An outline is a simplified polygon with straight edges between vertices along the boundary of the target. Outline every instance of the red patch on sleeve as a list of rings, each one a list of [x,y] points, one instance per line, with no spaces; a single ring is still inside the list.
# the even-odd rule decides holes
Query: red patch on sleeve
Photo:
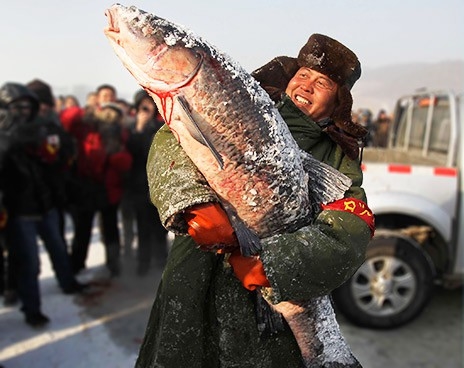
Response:
[[[349,212],[354,214],[363,220],[369,227],[371,231],[371,236],[375,235],[374,234],[375,228],[375,220],[373,212],[370,209],[365,202],[355,198],[345,198],[323,205],[322,203],[321,208],[324,210],[335,210]]]

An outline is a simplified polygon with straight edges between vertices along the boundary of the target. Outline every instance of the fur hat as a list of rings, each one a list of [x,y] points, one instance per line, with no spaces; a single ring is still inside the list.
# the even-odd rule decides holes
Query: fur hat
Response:
[[[260,68],[251,73],[252,75],[266,91],[274,102],[280,101],[282,93],[285,91],[289,82],[300,68],[296,58],[284,56],[280,56],[275,58]]]
[[[275,58],[251,74],[257,80],[275,102],[279,101],[288,84],[300,67],[307,67],[325,75],[339,85],[337,98],[338,102],[335,110],[331,117],[333,124],[329,124],[325,129],[332,139],[338,144],[349,157],[353,159],[358,157],[359,149],[358,141],[364,138],[367,134],[367,130],[363,127],[352,122],[351,113],[353,101],[350,90],[361,75],[361,67],[357,56],[347,47],[335,40],[327,36],[319,34],[312,34],[307,42],[301,49],[297,58],[281,56]]]
[[[27,87],[36,94],[39,100],[39,102],[49,106],[54,107],[55,105],[55,101],[53,96],[51,87],[46,83],[38,79],[35,79],[27,84]]]
[[[299,66],[310,68],[327,76],[336,83],[341,86],[346,85],[351,89],[356,81],[361,77],[361,65],[356,55],[348,48],[339,42],[327,36],[319,34],[314,34],[309,37],[307,42],[301,49],[298,55],[297,60]]]

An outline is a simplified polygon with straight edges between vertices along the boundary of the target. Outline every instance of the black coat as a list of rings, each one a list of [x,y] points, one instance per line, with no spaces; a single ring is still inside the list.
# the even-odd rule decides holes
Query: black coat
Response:
[[[67,162],[72,156],[72,148],[68,147],[71,143],[66,141],[63,130],[52,122],[39,119],[30,122],[13,126],[8,133],[8,148],[4,154],[3,165],[1,169],[1,188],[4,195],[4,203],[11,216],[39,216],[54,207],[62,207],[66,202],[64,179]],[[51,139],[57,143],[56,151],[52,150],[47,145]]]
[[[141,132],[135,131],[135,128],[131,130],[127,141],[126,146],[133,159],[132,167],[129,173],[128,173],[125,187],[129,194],[130,195],[143,194],[148,200],[148,184],[146,167],[148,155],[154,135],[159,128],[159,124],[155,121],[150,121]]]
[[[38,137],[38,132],[33,123],[28,123],[14,128],[11,137],[10,148],[5,156],[4,165],[2,172],[2,181],[4,196],[4,201],[10,215],[13,216],[26,215],[30,216],[35,215],[40,215],[53,207],[52,194],[46,180],[46,167],[35,154]]]

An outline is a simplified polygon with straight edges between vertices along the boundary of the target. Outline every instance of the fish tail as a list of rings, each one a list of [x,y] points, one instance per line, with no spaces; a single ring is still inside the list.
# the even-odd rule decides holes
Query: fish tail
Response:
[[[304,169],[308,175],[308,182],[309,192],[312,197],[311,203],[318,208],[313,208],[314,213],[318,210],[321,203],[329,203],[344,197],[345,192],[351,187],[352,183],[351,179],[336,169],[316,159],[311,155],[301,150]]]
[[[284,330],[284,324],[282,315],[273,308],[264,298],[259,288],[254,291],[255,301],[255,308],[257,324],[259,332],[262,337],[268,337],[279,332]]]

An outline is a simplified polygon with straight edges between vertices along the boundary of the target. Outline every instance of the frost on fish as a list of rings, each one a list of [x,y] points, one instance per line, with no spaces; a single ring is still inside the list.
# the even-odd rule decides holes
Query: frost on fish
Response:
[[[322,348],[316,362],[313,362],[320,365],[312,365],[319,367],[362,367],[353,355],[350,349],[342,335],[338,324],[336,318],[334,310],[328,296],[318,298],[314,298],[309,302],[313,304],[314,312],[307,312],[311,317],[314,322],[316,333],[315,338],[322,343]]]
[[[336,319],[334,310],[328,296],[314,298],[306,302],[280,302],[273,307],[282,314],[286,320],[294,335],[300,348],[305,368],[361,368],[360,364],[354,356],[342,335]]]

